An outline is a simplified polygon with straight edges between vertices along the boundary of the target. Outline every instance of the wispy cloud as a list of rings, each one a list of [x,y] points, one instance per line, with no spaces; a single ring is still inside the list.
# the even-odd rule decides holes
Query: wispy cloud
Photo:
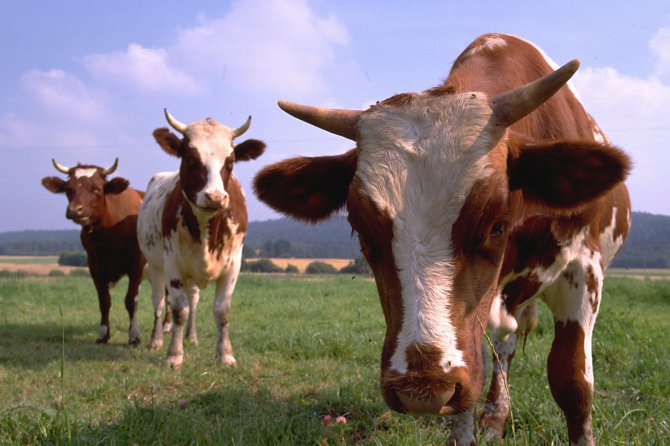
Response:
[[[230,13],[221,19],[211,19],[201,16],[199,26],[181,30],[172,51],[185,61],[185,65],[202,77],[214,81],[230,83],[235,87],[258,93],[311,93],[324,88],[327,68],[336,61],[336,49],[350,42],[348,31],[335,16],[319,17],[309,6],[307,0],[248,0],[235,2]]]
[[[95,121],[104,118],[107,112],[104,104],[106,95],[102,90],[90,88],[76,77],[61,70],[54,69],[47,72],[32,70],[24,74],[21,79],[21,87],[39,108],[65,120],[74,119],[86,122]]]
[[[655,77],[662,78],[668,76],[667,80],[670,80],[670,27],[666,27],[660,29],[652,39],[650,40],[649,45],[656,57],[656,66],[652,75]]]
[[[82,62],[96,80],[104,82],[110,82],[120,84],[124,84],[140,93],[170,92],[192,94],[200,92],[202,89],[192,77],[183,71],[176,68],[170,63],[170,57],[168,51],[164,49],[150,49],[131,43],[125,51],[116,51],[110,54],[95,54],[84,57]]]
[[[664,128],[668,127],[667,105],[670,101],[670,77],[666,80],[663,75],[670,74],[670,28],[661,28],[649,42],[649,47],[655,58],[656,66],[647,78],[640,78],[621,73],[614,68],[586,69],[581,70],[575,75],[574,82],[587,108],[601,124],[605,130],[612,129],[634,130]]]

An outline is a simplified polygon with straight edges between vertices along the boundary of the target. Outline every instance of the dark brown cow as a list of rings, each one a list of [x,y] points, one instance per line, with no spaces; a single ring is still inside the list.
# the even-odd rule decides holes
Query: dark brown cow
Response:
[[[149,183],[138,221],[138,236],[141,248],[148,262],[156,318],[150,348],[163,347],[163,332],[160,322],[164,301],[164,285],[169,291],[174,321],[174,331],[167,355],[167,363],[173,367],[180,367],[183,361],[183,327],[188,318],[187,337],[196,343],[195,313],[200,291],[215,281],[214,317],[218,331],[216,353],[219,362],[225,365],[236,365],[228,334],[228,324],[232,295],[240,268],[243,243],[247,228],[247,212],[244,192],[232,171],[234,162],[255,159],[263,153],[265,146],[263,142],[251,139],[235,145],[231,142],[248,129],[251,120],[235,130],[225,126],[210,118],[185,125],[176,120],[165,110],[166,117],[171,126],[183,135],[182,140],[165,128],[155,129],[154,136],[159,145],[169,154],[180,158],[180,168],[178,172],[156,174]]]
[[[41,181],[45,188],[54,193],[65,193],[68,199],[67,218],[82,226],[80,238],[88,256],[89,270],[97,290],[102,318],[96,343],[107,343],[110,337],[109,314],[111,303],[109,290],[126,274],[129,278],[129,287],[124,301],[130,318],[129,345],[140,345],[140,333],[136,318],[138,293],[146,262],[139,248],[136,229],[139,209],[145,192],[129,188],[129,181],[119,177],[106,180],[117,168],[118,157],[113,166],[107,169],[96,166],[79,164],[71,168],[64,167],[52,160],[56,169],[69,176],[66,182],[58,177],[46,177]]]
[[[500,389],[516,346],[517,332],[530,330],[536,322],[535,301],[541,299],[553,310],[556,336],[548,359],[548,375],[551,392],[566,417],[570,444],[593,445],[591,410],[593,387],[591,335],[600,302],[604,271],[624,243],[630,223],[630,204],[624,180],[630,169],[629,157],[609,144],[567,83],[580,64],[574,60],[554,72],[555,65],[536,46],[513,36],[490,34],[478,38],[457,58],[444,84],[424,92],[396,95],[364,111],[318,109],[280,101],[280,107],[297,118],[357,142],[357,148],[339,156],[290,159],[262,169],[253,183],[258,197],[278,211],[304,221],[317,222],[346,206],[351,227],[358,233],[362,250],[373,270],[387,326],[381,365],[382,394],[391,409],[412,414],[454,415],[448,445],[475,445],[474,406],[482,394],[485,378],[483,328],[487,323],[495,330],[494,348],[501,354],[503,371],[495,364],[492,384],[480,422],[489,437],[502,436],[508,413],[508,399]]]

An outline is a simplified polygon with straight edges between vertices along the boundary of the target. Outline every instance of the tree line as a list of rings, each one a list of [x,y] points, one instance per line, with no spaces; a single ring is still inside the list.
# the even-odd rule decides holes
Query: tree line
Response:
[[[358,241],[345,218],[340,216],[316,225],[304,224],[286,218],[259,222],[250,222],[243,253],[244,259],[277,258],[307,258],[320,259],[327,258],[356,259],[360,253]],[[633,212],[631,230],[625,245],[613,263],[612,267],[627,268],[670,268],[670,216]],[[24,231],[0,233],[0,255],[59,255],[64,252],[79,252],[83,251],[79,236],[80,231],[75,229],[56,231]]]

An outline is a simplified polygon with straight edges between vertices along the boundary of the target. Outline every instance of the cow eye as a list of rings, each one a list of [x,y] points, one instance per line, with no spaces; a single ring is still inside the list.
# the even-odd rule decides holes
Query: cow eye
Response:
[[[497,222],[491,227],[490,234],[488,234],[492,237],[496,237],[501,236],[505,234],[506,227],[505,222]]]

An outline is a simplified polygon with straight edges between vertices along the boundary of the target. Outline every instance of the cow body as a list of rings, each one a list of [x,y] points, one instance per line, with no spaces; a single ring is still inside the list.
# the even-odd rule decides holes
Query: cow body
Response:
[[[75,168],[64,168],[54,161],[54,165],[60,171],[69,175],[66,182],[57,177],[47,177],[42,180],[43,185],[53,193],[66,193],[69,202],[66,217],[81,225],[82,229],[80,237],[83,246],[87,253],[89,270],[97,291],[101,315],[101,322],[96,343],[107,343],[110,337],[109,316],[111,301],[109,290],[124,276],[129,276],[129,284],[125,299],[125,305],[130,318],[129,337],[129,345],[139,345],[141,341],[136,316],[139,289],[146,261],[140,251],[137,239],[137,218],[144,193],[128,187],[129,181],[118,177],[109,181],[105,178],[116,169],[116,163],[111,169],[105,169],[95,166],[78,164]]]
[[[183,363],[183,326],[188,319],[186,338],[197,343],[195,313],[200,290],[215,282],[214,316],[217,328],[217,359],[224,364],[234,366],[235,362],[228,334],[228,325],[232,295],[241,264],[242,249],[247,227],[247,213],[244,193],[232,170],[233,162],[259,157],[265,146],[261,141],[248,140],[233,147],[232,140],[243,133],[249,125],[233,130],[210,119],[193,123],[187,126],[173,120],[166,111],[169,123],[185,136],[182,141],[165,128],[155,130],[154,137],[165,151],[182,159],[179,172],[157,174],[150,181],[138,220],[138,236],[141,248],[148,261],[156,319],[152,335],[151,348],[160,348],[163,343],[163,332],[160,320],[165,300],[164,290],[167,286],[172,306],[174,329],[167,356],[167,364],[177,368]]]
[[[298,118],[356,141],[357,148],[340,156],[289,159],[261,170],[253,184],[260,199],[279,211],[298,219],[315,222],[346,206],[351,227],[358,233],[363,253],[373,269],[387,326],[382,358],[382,392],[388,405],[399,412],[454,416],[448,444],[475,444],[474,408],[482,393],[486,373],[482,329],[488,323],[495,333],[494,346],[501,356],[502,371],[496,362],[493,379],[480,422],[489,437],[502,436],[509,408],[503,385],[516,345],[517,334],[531,331],[537,323],[536,299],[545,301],[554,314],[556,335],[548,361],[548,376],[552,394],[565,415],[571,444],[592,444],[591,401],[593,390],[591,335],[600,301],[604,271],[622,246],[630,225],[630,202],[623,180],[631,167],[627,156],[608,142],[567,82],[579,65],[574,61],[554,72],[554,64],[536,46],[513,36],[490,34],[476,39],[456,60],[445,83],[426,92],[396,95],[364,111],[324,110],[280,102],[280,106]]]

